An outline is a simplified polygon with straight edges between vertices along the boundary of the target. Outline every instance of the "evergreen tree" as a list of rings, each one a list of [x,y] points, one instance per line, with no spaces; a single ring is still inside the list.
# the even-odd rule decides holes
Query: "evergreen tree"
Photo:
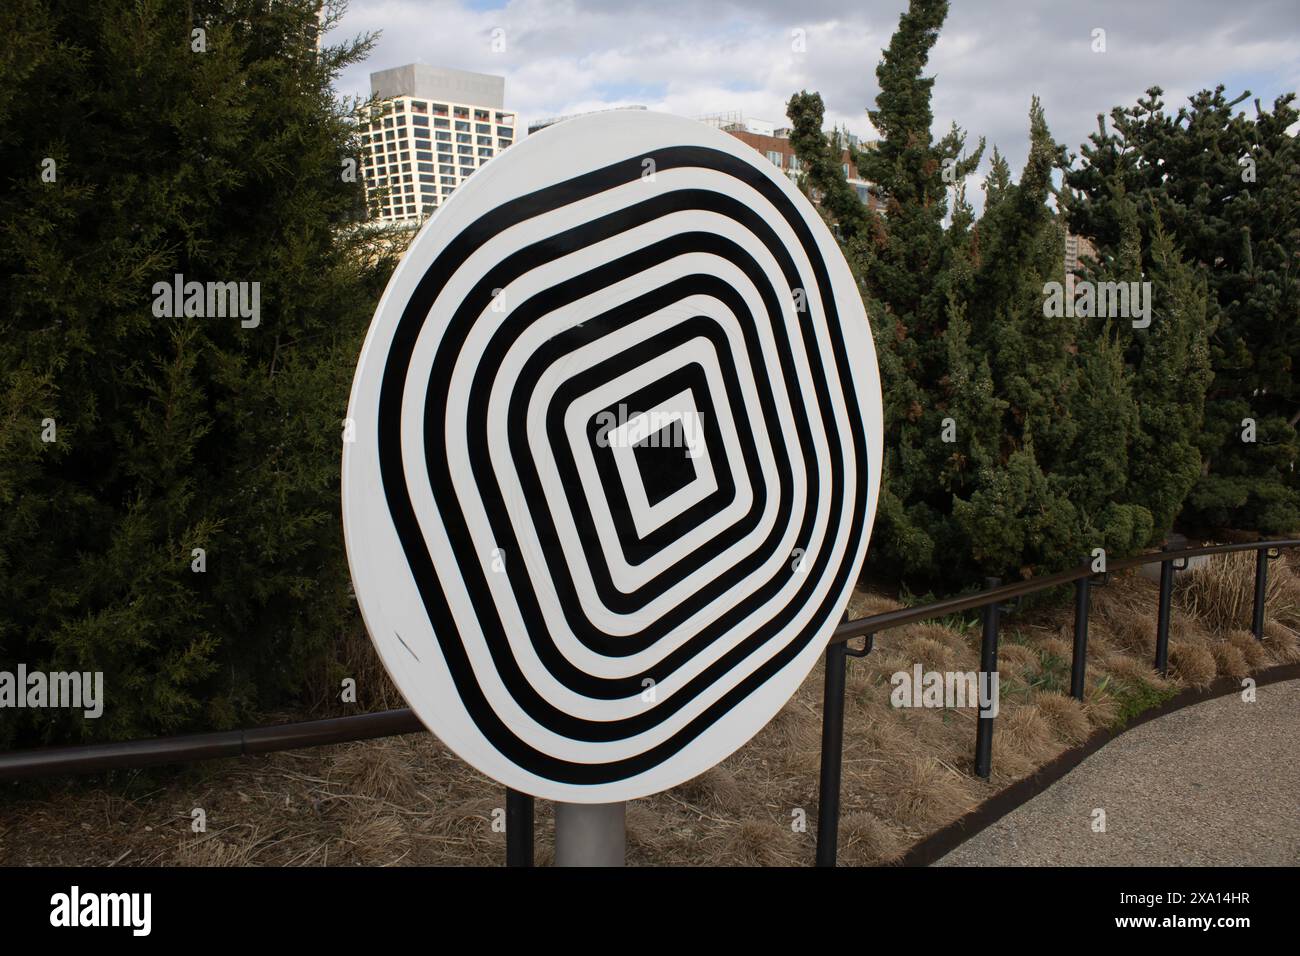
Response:
[[[807,193],[816,199],[824,216],[842,239],[851,240],[859,235],[866,222],[865,207],[843,174],[841,158],[845,150],[837,131],[829,137],[823,130],[824,105],[819,94],[802,91],[787,101],[787,114],[791,121],[790,141],[795,153],[801,160],[801,180]],[[849,147],[851,161],[857,166],[861,163],[860,153]]]
[[[25,710],[0,725],[0,746],[46,739],[119,738],[200,726],[227,727],[289,697],[342,629],[356,626],[337,518],[342,421],[355,357],[388,266],[361,255],[364,232],[348,226],[362,202],[351,108],[334,96],[330,84],[344,66],[365,56],[369,39],[318,47],[318,38],[343,12],[316,2],[111,0],[96,4],[15,0],[0,12],[7,53],[0,62],[0,289],[0,668],[104,672],[104,718],[84,722],[77,711]],[[254,327],[235,317],[161,316],[155,285],[180,273],[187,281],[260,283],[260,314]]]
[[[1169,336],[1148,357],[1107,327],[1063,316],[1047,318],[1044,301],[1049,282],[1064,286],[1064,226],[1050,206],[1053,172],[1067,165],[1065,149],[1054,141],[1037,98],[1030,104],[1030,155],[1017,183],[997,149],[985,184],[986,208],[977,222],[965,197],[963,182],[978,164],[984,143],[966,156],[964,132],[954,125],[937,143],[931,135],[931,80],[922,74],[948,5],[934,0],[912,0],[877,70],[881,93],[869,115],[883,138],[860,159],[862,174],[880,191],[885,214],[839,215],[845,250],[863,287],[881,366],[886,421],[884,479],[871,555],[876,567],[923,588],[956,590],[989,575],[1030,576],[1078,564],[1097,546],[1116,556],[1129,553],[1151,540],[1157,521],[1167,521],[1171,499],[1181,502],[1186,486],[1142,487],[1160,453],[1150,434],[1200,415],[1194,403],[1172,407],[1198,386],[1194,327]],[[1195,312],[1195,289],[1166,248],[1166,283],[1177,290],[1182,311]],[[796,145],[805,168],[830,168],[824,139],[806,133]],[[806,93],[791,101],[808,117],[820,117],[819,102]],[[1162,385],[1160,376],[1174,369],[1185,373],[1177,386]],[[1187,447],[1178,445],[1177,463],[1184,478]],[[1145,396],[1153,399],[1145,413],[1138,403]]]
[[[1109,130],[1103,116],[1084,151],[1082,165],[1067,175],[1071,228],[1093,240],[1103,257],[1117,253],[1128,216],[1136,212],[1142,247],[1141,271],[1157,283],[1156,305],[1192,324],[1184,340],[1166,343],[1170,355],[1199,354],[1199,311],[1179,305],[1199,283],[1208,291],[1205,325],[1214,332],[1207,342],[1212,378],[1204,404],[1204,424],[1187,433],[1200,408],[1188,381],[1169,385],[1189,401],[1189,413],[1165,424],[1177,432],[1164,437],[1158,447],[1176,450],[1177,473],[1183,475],[1192,460],[1188,443],[1199,446],[1198,473],[1183,512],[1183,522],[1196,531],[1235,527],[1285,534],[1300,525],[1300,492],[1293,466],[1300,447],[1295,430],[1300,418],[1300,385],[1294,369],[1300,342],[1300,275],[1295,254],[1300,245],[1300,152],[1289,129],[1299,118],[1292,93],[1277,99],[1269,112],[1256,101],[1254,118],[1233,110],[1249,93],[1228,102],[1221,87],[1196,94],[1173,115],[1165,111],[1160,87],[1153,87],[1133,107],[1112,109]],[[1195,275],[1174,266],[1169,247],[1185,259]],[[1254,422],[1255,442],[1244,441],[1246,419]],[[1168,333],[1153,323],[1153,342]],[[1157,511],[1167,515],[1173,503],[1165,502]]]

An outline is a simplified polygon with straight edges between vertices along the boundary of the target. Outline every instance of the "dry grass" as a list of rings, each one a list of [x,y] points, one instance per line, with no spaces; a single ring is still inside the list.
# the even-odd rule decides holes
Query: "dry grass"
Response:
[[[1248,632],[1254,569],[1252,556],[1231,555],[1177,577],[1168,680],[1153,672],[1156,586],[1136,576],[1118,576],[1094,592],[1085,701],[1068,698],[1072,611],[1068,603],[1005,617],[999,657],[1003,704],[995,726],[992,781],[985,782],[970,773],[976,714],[970,709],[893,708],[890,675],[921,663],[924,670],[977,671],[979,628],[929,623],[883,632],[870,656],[849,661],[840,855],[843,864],[876,865],[896,861],[911,845],[1098,730],[1124,721],[1178,691],[1220,677],[1239,678],[1276,663],[1300,661],[1300,581],[1282,560],[1271,565],[1265,642]],[[68,787],[58,782],[9,785],[0,790],[0,864],[201,865],[497,865],[504,859],[503,790],[455,758],[432,735],[418,735],[195,766],[179,772],[130,773]],[[814,853],[823,671],[820,664],[778,716],[748,744],[717,767],[674,789],[628,807],[629,862],[641,865],[804,865]],[[352,643],[349,651],[367,709],[399,704],[365,644]],[[553,820],[548,803],[538,802],[537,859],[543,865],[553,860]],[[852,604],[855,617],[900,606],[882,595],[859,594]],[[193,809],[206,811],[207,832],[192,832]],[[333,674],[321,677],[321,699],[337,684]]]

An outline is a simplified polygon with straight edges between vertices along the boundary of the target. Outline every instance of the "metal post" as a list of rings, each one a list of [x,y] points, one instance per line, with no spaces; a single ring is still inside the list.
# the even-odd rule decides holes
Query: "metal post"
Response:
[[[1174,569],[1172,561],[1166,560],[1161,563],[1155,667],[1162,677],[1167,675],[1168,665],[1168,635],[1171,610],[1171,600]],[[1163,550],[1169,550],[1166,544]]]
[[[534,863],[534,798],[530,795],[506,789],[506,866],[511,867],[532,867]]]
[[[1076,593],[1073,656],[1072,663],[1071,696],[1082,703],[1084,699],[1090,592],[1090,578],[1084,577],[1075,582]]]
[[[1257,552],[1257,559],[1255,575],[1255,586],[1252,628],[1255,638],[1259,641],[1263,641],[1263,633],[1267,580],[1267,565],[1269,557],[1267,548],[1259,548]]]
[[[997,648],[999,615],[1000,607],[995,600],[983,607],[983,631],[981,647],[981,679],[987,682],[988,687],[993,688],[992,676],[997,671]],[[975,770],[977,775],[987,780],[991,772],[991,752],[993,728],[993,717],[984,714],[982,707],[977,718],[977,733],[975,757]],[[996,589],[1001,583],[1000,578],[987,578],[986,589]]]
[[[605,804],[587,804],[555,803],[556,848],[555,865],[562,867],[619,867],[624,865],[626,849],[625,802]]]
[[[847,665],[847,642],[829,644],[826,655],[824,690],[816,861],[818,867],[832,867],[836,863],[840,807],[846,671]]]

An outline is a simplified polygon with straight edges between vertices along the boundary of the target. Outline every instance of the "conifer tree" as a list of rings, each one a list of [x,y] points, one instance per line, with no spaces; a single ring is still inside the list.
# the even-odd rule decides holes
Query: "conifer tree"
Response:
[[[118,738],[198,727],[227,727],[290,697],[341,629],[356,626],[338,520],[339,458],[348,387],[363,333],[386,275],[357,249],[364,234],[348,226],[361,201],[351,109],[331,92],[333,77],[367,52],[368,39],[318,47],[318,37],[342,12],[315,2],[109,0],[96,4],[15,0],[0,15],[7,52],[0,64],[0,335],[0,668],[103,671],[107,706],[97,722],[65,710],[24,711],[0,724],[0,746],[54,739]],[[250,327],[237,316],[161,315],[155,285],[178,274],[187,281],[260,284],[260,314]]]
[[[1295,430],[1300,418],[1300,384],[1295,371],[1300,344],[1300,273],[1295,264],[1300,245],[1300,151],[1288,130],[1299,118],[1292,93],[1278,98],[1268,111],[1256,101],[1253,118],[1233,109],[1250,94],[1228,101],[1221,86],[1195,94],[1175,113],[1166,112],[1160,87],[1153,87],[1131,108],[1114,108],[1082,150],[1083,163],[1067,175],[1071,229],[1092,239],[1103,257],[1117,253],[1128,214],[1136,213],[1142,251],[1141,270],[1159,285],[1162,275],[1167,283],[1155,300],[1183,324],[1176,330],[1153,329],[1152,342],[1171,330],[1182,338],[1168,344],[1171,356],[1199,349],[1201,319],[1195,306],[1184,307],[1190,288],[1203,283],[1209,296],[1205,314],[1212,379],[1204,403],[1204,424],[1193,426],[1200,404],[1189,392],[1199,376],[1169,386],[1185,393],[1191,412],[1166,420],[1161,449],[1175,450],[1176,472],[1182,476],[1191,461],[1188,445],[1199,447],[1199,472],[1182,513],[1189,530],[1211,531],[1230,526],[1283,534],[1300,526],[1300,488],[1293,468],[1300,447]],[[1190,276],[1173,264],[1174,252],[1196,272]],[[1157,511],[1167,515],[1172,505],[1165,502]],[[1255,442],[1242,440],[1253,429]]]

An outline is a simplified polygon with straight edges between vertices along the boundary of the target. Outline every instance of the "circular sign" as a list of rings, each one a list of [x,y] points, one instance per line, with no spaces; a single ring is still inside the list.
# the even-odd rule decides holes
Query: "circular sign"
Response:
[[[691,120],[643,111],[614,111],[566,120],[509,148],[466,182],[415,238],[381,300],[360,357],[348,411],[354,431],[343,455],[343,512],[349,562],[364,621],[388,671],[422,722],[466,762],[517,791],[570,803],[614,802],[652,794],[696,776],[736,750],[772,718],[807,676],[843,613],[866,551],[878,494],[882,444],[881,389],[870,330],[854,278],[819,214],[784,175],[746,143]]]

